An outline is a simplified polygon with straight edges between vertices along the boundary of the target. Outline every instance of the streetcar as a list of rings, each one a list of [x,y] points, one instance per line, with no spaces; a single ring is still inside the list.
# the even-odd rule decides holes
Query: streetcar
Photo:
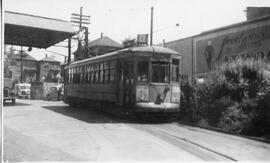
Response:
[[[76,61],[65,67],[64,101],[73,107],[91,106],[89,108],[98,108],[98,109],[119,114],[154,115],[162,115],[176,117],[179,111],[180,95],[179,77],[181,65],[181,57],[179,53],[173,50],[164,47],[154,46],[146,46],[142,47],[132,47],[77,61]]]

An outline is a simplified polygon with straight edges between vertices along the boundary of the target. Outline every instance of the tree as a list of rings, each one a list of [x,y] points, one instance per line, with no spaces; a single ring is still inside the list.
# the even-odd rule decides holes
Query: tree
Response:
[[[12,61],[15,55],[15,48],[14,50],[13,46],[10,47],[8,52],[5,51],[4,54],[4,77],[8,77],[11,78],[12,76],[12,74],[10,70],[10,64]]]
[[[136,45],[136,39],[132,39],[129,37],[125,39],[124,40],[122,43],[124,47],[125,48],[132,47]]]

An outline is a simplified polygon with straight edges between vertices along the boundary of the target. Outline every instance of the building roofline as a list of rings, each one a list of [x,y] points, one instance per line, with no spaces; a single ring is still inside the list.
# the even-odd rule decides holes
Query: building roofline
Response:
[[[70,22],[68,21],[59,19],[47,17],[40,16],[29,14],[17,12],[4,10],[6,11],[3,12],[7,13],[16,14],[28,16],[40,18],[52,20],[60,21],[65,22]]]
[[[227,29],[233,28],[239,26],[249,24],[256,22],[270,19],[270,15],[262,17],[255,19],[249,20],[237,23],[225,26],[213,29],[205,31],[200,34],[201,35],[209,34],[209,33],[221,31]]]

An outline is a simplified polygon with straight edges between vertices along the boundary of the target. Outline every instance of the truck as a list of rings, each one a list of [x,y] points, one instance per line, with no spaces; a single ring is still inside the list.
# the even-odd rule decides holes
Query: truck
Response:
[[[14,87],[14,84],[11,78],[6,78],[5,76],[4,80],[3,95],[4,93],[3,102],[10,101],[13,103],[11,104],[15,104],[16,99],[16,95]]]

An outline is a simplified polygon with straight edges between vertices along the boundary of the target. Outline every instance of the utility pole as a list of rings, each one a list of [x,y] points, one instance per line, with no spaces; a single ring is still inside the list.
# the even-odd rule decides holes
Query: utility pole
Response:
[[[153,7],[151,7],[151,18],[150,31],[150,46],[152,46],[153,36]]]
[[[71,22],[73,26],[75,26],[79,27],[78,32],[78,33],[82,31],[83,29],[84,31],[85,40],[84,38],[86,50],[86,53],[85,50],[83,55],[85,58],[88,54],[88,27],[84,26],[85,25],[91,24],[90,23],[90,16],[88,15],[83,15],[82,11],[83,7],[80,7],[80,14],[72,13]],[[78,44],[78,48],[79,46],[79,45],[81,41],[82,40],[77,40],[79,41]],[[70,62],[70,55],[68,59]]]
[[[22,84],[23,81],[23,47],[21,46],[20,54],[21,64],[21,77],[20,80]]]
[[[74,23],[71,25],[79,27],[79,31],[83,29],[83,27],[86,27],[82,25],[86,25],[85,24],[87,25],[90,24],[90,16],[86,15],[83,15],[82,12],[83,7],[80,7],[80,14],[74,13],[70,14],[72,15],[71,19],[71,23]]]

